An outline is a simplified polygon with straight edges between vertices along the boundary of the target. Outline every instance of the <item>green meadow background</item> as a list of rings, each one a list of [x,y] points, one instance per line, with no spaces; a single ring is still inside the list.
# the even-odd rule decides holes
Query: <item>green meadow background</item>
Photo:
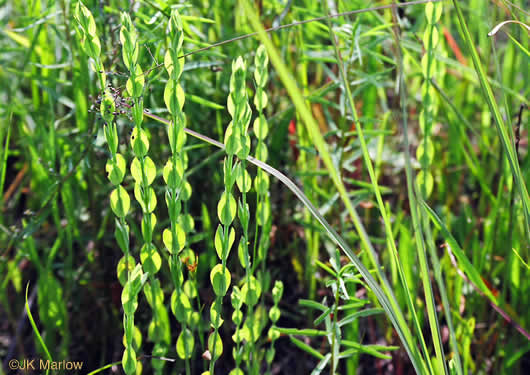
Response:
[[[530,217],[529,101],[530,83],[529,4],[526,0],[412,1],[205,0],[201,1],[125,0],[6,0],[0,1],[0,355],[0,374],[16,373],[9,360],[36,359],[84,362],[81,373],[138,374],[526,374],[530,372]],[[170,171],[180,174],[172,183]]]

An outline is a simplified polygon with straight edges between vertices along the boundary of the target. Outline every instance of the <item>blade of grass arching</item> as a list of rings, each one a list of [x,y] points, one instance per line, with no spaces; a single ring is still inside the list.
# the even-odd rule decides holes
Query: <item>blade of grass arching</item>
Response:
[[[419,338],[425,361],[430,372],[434,373],[429,352],[423,334],[414,305],[412,296],[404,273],[402,264],[398,256],[396,244],[391,225],[389,216],[385,207],[379,187],[363,131],[363,127],[359,121],[352,93],[351,92],[340,53],[337,44],[335,35],[332,29],[332,25],[328,24],[330,35],[338,64],[342,83],[358,134],[364,161],[366,167],[375,193],[377,203],[385,228],[387,240],[394,263],[397,268],[401,285],[405,292],[404,294],[407,306],[411,314],[416,331],[416,333]],[[429,322],[436,322],[435,313],[434,299],[432,295],[425,254],[420,254],[420,267],[422,267],[422,277],[427,303],[427,307],[429,314]],[[431,330],[434,337],[441,337],[439,330],[438,324],[431,324]],[[442,363],[445,363],[443,352],[440,345],[435,345],[437,355],[440,359]],[[397,304],[395,296],[391,295],[392,300]],[[327,13],[328,11],[326,4],[324,2],[324,8]],[[434,339],[435,344],[442,341]]]
[[[333,163],[325,142],[314,119],[306,106],[303,98],[291,75],[267,35],[252,7],[244,0],[245,10],[253,27],[258,31],[258,37],[265,46],[271,61],[280,79],[286,88],[288,93],[299,113],[325,165],[328,169],[331,177],[353,221],[356,228],[360,235],[363,246],[368,252],[381,280],[383,288],[376,284],[374,279],[373,285],[378,287],[379,299],[384,297],[384,302],[389,305],[384,307],[399,335],[417,372],[426,373],[427,369],[425,363],[417,351],[416,345],[404,317],[390,288],[388,281],[382,272],[374,249],[370,242],[358,215],[348,196],[346,189]],[[353,253],[346,251],[347,246],[344,242],[345,247],[341,246],[356,266],[366,269],[359,259],[352,257]],[[329,227],[328,231],[333,229]]]
[[[306,226],[304,230],[306,239],[306,263],[305,278],[309,286],[308,299],[315,299],[316,287],[317,278],[313,277],[316,269],[315,262],[318,258],[318,252],[320,244],[319,237],[319,231],[311,229],[311,226]],[[297,64],[297,78],[302,82],[303,94],[306,99],[306,104],[309,108],[311,104],[309,98],[309,87],[307,69],[308,64],[306,60]],[[305,152],[300,152],[297,162],[297,166],[302,170],[316,170],[318,167],[317,157]],[[304,190],[313,202],[317,202],[317,195],[315,192],[318,187],[317,176],[303,178]],[[300,146],[311,146],[311,141],[308,136],[303,127],[297,127],[298,137]],[[303,35],[300,29],[295,35],[297,45],[296,52],[302,54],[305,50]],[[304,210],[304,221],[309,223],[313,220],[309,210]],[[308,315],[308,322],[313,320],[312,310]]]
[[[405,157],[405,167],[410,210],[413,224],[414,232],[420,265],[420,271],[428,310],[429,322],[438,359],[442,362],[445,373],[449,373],[443,352],[441,337],[436,311],[434,304],[434,298],[428,272],[428,265],[426,257],[426,251],[424,239],[423,228],[425,222],[422,218],[422,212],[418,206],[416,195],[420,193],[413,174],[409,149],[407,112],[406,89],[404,78],[402,46],[399,31],[396,26],[393,34],[396,46],[398,63],[398,79],[403,128],[404,149],[409,157]],[[463,375],[462,366],[454,331],[451,332],[451,346],[454,353],[454,366],[458,375]],[[451,322],[451,313],[449,309],[446,309],[446,319]],[[393,18],[397,20],[395,9],[393,9]],[[443,284],[439,291],[445,292]],[[440,277],[437,281],[443,282]],[[452,323],[448,326],[452,329]],[[432,250],[430,255],[433,256]]]
[[[526,224],[526,233],[530,236],[530,200],[525,182],[522,175],[513,142],[510,140],[508,131],[497,104],[483,67],[472,39],[458,1],[452,0],[459,20],[460,30],[470,53],[477,73],[484,97],[490,109],[495,120],[497,131],[504,149],[507,156],[512,174],[518,188],[522,203]]]
[[[26,286],[25,299],[25,307],[28,317],[29,320],[34,332],[37,337],[37,339],[45,352],[47,357],[50,362],[54,361],[53,360],[50,353],[39,332],[31,313],[31,310],[28,303],[28,297],[29,281]],[[48,374],[49,372],[49,365],[45,373]]]
[[[514,23],[522,27],[522,28],[526,28],[527,31],[530,32],[530,26],[527,25],[517,20],[507,20],[505,21],[504,21],[495,26],[488,34],[490,37],[495,35],[503,26],[507,24]]]
[[[386,294],[359,259],[347,244],[326,221],[325,219],[296,185],[284,175],[270,166],[252,158],[247,158],[250,162],[261,168],[284,183],[298,198],[309,210],[312,214],[326,230],[331,239],[340,247],[357,268],[382,306],[395,327],[407,351],[413,364],[419,373],[424,373],[425,366],[415,347],[408,348],[409,342],[405,341],[405,334],[411,335],[406,324],[404,330],[398,323],[400,318],[394,312],[394,307],[390,302]],[[416,357],[411,357],[413,353]]]
[[[305,100],[296,85],[291,75],[282,61],[273,45],[266,36],[265,32],[256,15],[251,7],[247,7],[250,20],[254,27],[259,30],[258,34],[262,42],[267,49],[272,63],[275,67],[280,78],[284,84],[312,140],[330,174],[331,178],[337,189],[361,237],[363,244],[369,252],[372,258],[373,263],[380,268],[376,253],[372,246],[356,212],[354,207],[349,199],[344,185],[340,178],[338,173],[333,164],[326,144],[320,132],[318,125],[312,116],[310,111],[305,104]]]
[[[306,206],[313,216],[324,228],[333,242],[339,246],[359,271],[385,311],[395,328],[408,354],[411,361],[417,372],[423,374],[428,372],[423,361],[415,346],[409,329],[405,322],[400,310],[396,314],[394,307],[381,287],[342,237],[334,230],[311,202],[304,194],[288,177],[269,165],[249,156],[247,160],[279,180],[296,195],[297,198]],[[185,127],[185,132],[190,135],[215,146],[224,149],[224,144],[210,138]],[[168,125],[170,122],[151,113],[144,112],[145,116]]]

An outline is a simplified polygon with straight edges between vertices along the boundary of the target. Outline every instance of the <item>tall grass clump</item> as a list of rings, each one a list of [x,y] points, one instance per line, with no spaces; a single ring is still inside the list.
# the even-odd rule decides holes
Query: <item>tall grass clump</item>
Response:
[[[260,39],[266,47],[272,62],[285,85],[292,100],[299,111],[311,137],[331,175],[333,181],[354,222],[364,245],[368,251],[381,279],[383,288],[379,285],[359,259],[345,242],[330,226],[306,198],[301,198],[300,194],[297,194],[319,222],[325,227],[330,236],[356,266],[384,308],[399,334],[417,371],[426,372],[427,370],[424,360],[430,361],[429,355],[424,351],[425,358],[421,357],[416,347],[415,340],[412,335],[385,276],[381,272],[378,260],[372,245],[348,196],[343,183],[339,177],[330,157],[329,152],[315,121],[309,112],[295,83],[289,75],[275,48],[268,39],[256,15],[247,2],[245,2],[245,8],[253,25],[257,29]],[[292,185],[290,190],[295,190]]]

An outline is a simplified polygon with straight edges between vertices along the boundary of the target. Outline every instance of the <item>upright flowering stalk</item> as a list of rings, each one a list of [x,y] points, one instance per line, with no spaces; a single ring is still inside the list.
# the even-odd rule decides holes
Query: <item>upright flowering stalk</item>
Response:
[[[246,78],[246,68],[242,59],[238,58],[233,66],[231,81],[231,91],[228,101],[228,108],[233,118],[232,125],[233,131],[240,140],[236,154],[240,161],[236,167],[236,182],[241,195],[239,202],[239,218],[243,232],[238,245],[238,253],[239,259],[246,272],[245,281],[241,289],[241,302],[247,305],[247,318],[241,330],[237,329],[236,334],[232,337],[236,343],[236,349],[234,356],[236,367],[231,374],[242,374],[239,366],[242,356],[240,345],[243,339],[248,341],[247,352],[252,353],[252,349],[257,337],[255,328],[257,324],[254,318],[253,308],[258,301],[261,293],[261,287],[253,275],[249,248],[249,236],[248,232],[250,215],[247,200],[247,193],[251,190],[252,180],[246,168],[246,159],[249,155],[251,142],[248,133],[248,127],[250,123],[251,111],[246,92],[245,82]],[[240,83],[243,89],[239,88]]]
[[[101,91],[106,91],[106,77],[102,63],[100,58],[101,46],[97,33],[95,21],[89,9],[80,1],[76,5],[74,12],[74,18],[76,21],[76,30],[81,41],[81,45],[84,51],[92,60],[90,64],[91,67],[98,77]]]
[[[127,93],[132,99],[132,106],[131,111],[135,127],[131,135],[131,146],[135,156],[131,164],[130,171],[135,182],[134,189],[134,195],[141,207],[143,213],[141,227],[143,245],[140,251],[140,257],[144,271],[149,275],[149,282],[144,291],[153,312],[153,319],[149,326],[148,337],[155,342],[154,353],[162,356],[166,353],[169,342],[168,330],[169,326],[169,320],[163,306],[163,294],[158,281],[154,279],[154,275],[158,272],[161,266],[161,257],[152,241],[153,233],[156,223],[156,217],[153,212],[157,203],[155,192],[151,186],[156,175],[156,167],[151,158],[147,155],[149,148],[149,142],[147,132],[142,128],[143,114],[143,103],[142,98],[144,86],[144,75],[138,62],[139,48],[136,31],[130,17],[127,13],[122,13],[121,18],[122,26],[120,32],[120,39],[122,46],[122,53],[123,61],[129,72],[129,77],[126,84]],[[159,361],[153,361],[153,367],[159,371],[165,362]],[[125,353],[132,352],[130,343],[132,338],[126,335],[127,348]]]
[[[254,184],[257,202],[254,254],[257,258],[254,262],[261,262],[262,266],[260,281],[262,288],[267,288],[268,281],[265,272],[265,265],[266,255],[269,244],[271,225],[269,191],[269,176],[263,170],[258,169]],[[261,161],[266,162],[268,157],[268,150],[264,140],[268,134],[268,124],[264,114],[264,110],[268,103],[268,99],[265,88],[268,78],[268,56],[265,48],[262,44],[256,52],[254,63],[255,67],[254,76],[256,91],[254,98],[254,104],[258,112],[258,116],[254,121],[253,125],[254,133],[258,141],[256,147],[255,157]],[[269,366],[274,356],[274,345],[272,340],[272,345],[267,352],[266,359]],[[255,336],[260,336],[260,324],[254,324],[253,327],[256,331]],[[269,312],[269,317],[275,317],[280,315],[275,313],[272,316]],[[269,339],[274,331],[269,329]],[[261,227],[261,232],[258,237],[259,229]],[[274,325],[276,320],[272,320]]]
[[[255,56],[255,69],[254,76],[256,88],[256,93],[254,97],[254,104],[258,112],[258,116],[253,123],[254,134],[258,141],[256,147],[255,157],[261,161],[266,162],[268,157],[268,150],[264,140],[268,134],[268,124],[264,114],[264,110],[268,103],[268,99],[265,88],[268,78],[268,56],[265,48],[262,44],[258,49]],[[265,266],[266,252],[268,247],[271,227],[270,212],[269,187],[269,175],[259,168],[253,184],[257,194],[256,231],[255,239],[258,239],[258,227],[262,228],[259,242],[255,240],[255,254],[257,246],[257,254],[258,261],[262,262],[262,272],[265,272]]]
[[[225,150],[227,154],[224,161],[224,181],[225,189],[218,204],[217,211],[220,222],[215,235],[215,248],[221,262],[212,269],[210,277],[214,291],[217,297],[210,310],[211,314],[211,323],[214,329],[208,340],[208,347],[211,355],[210,374],[214,374],[215,360],[222,354],[223,346],[218,330],[222,323],[221,313],[222,299],[226,294],[232,277],[226,266],[229,253],[235,239],[235,232],[231,225],[236,215],[237,203],[232,193],[232,189],[236,180],[242,174],[241,169],[234,165],[234,155],[244,159],[250,152],[250,140],[246,134],[251,114],[250,107],[247,102],[245,81],[246,75],[243,59],[239,57],[232,65],[232,74],[230,82],[230,92],[227,103],[229,112],[233,118],[225,133]],[[248,228],[248,207],[240,204],[240,215],[247,216],[242,222],[243,230],[246,222]],[[242,184],[250,184],[245,173]]]
[[[123,287],[121,299],[124,311],[124,341],[125,349],[122,359],[122,365],[127,375],[135,374],[137,369],[136,352],[141,342],[141,336],[138,330],[134,325],[134,313],[137,307],[137,297],[147,278],[147,274],[144,274],[140,265],[136,265],[134,258],[130,255],[129,238],[129,228],[126,222],[125,218],[130,208],[130,197],[121,184],[124,178],[126,170],[126,160],[118,151],[119,140],[114,116],[115,110],[114,100],[106,86],[106,78],[100,56],[100,42],[97,35],[95,22],[92,15],[82,2],[78,2],[75,9],[74,17],[77,22],[77,30],[83,49],[91,59],[91,68],[96,72],[102,92],[102,97],[100,109],[101,115],[105,122],[104,133],[111,157],[106,165],[109,180],[115,187],[110,196],[111,209],[117,217],[115,235],[117,242],[124,254],[118,265],[118,278]]]
[[[163,170],[163,176],[167,186],[165,196],[170,218],[170,228],[166,228],[163,233],[163,241],[170,255],[169,261],[172,278],[175,288],[171,298],[171,307],[174,315],[181,325],[182,329],[179,335],[176,346],[177,352],[180,358],[185,360],[187,374],[190,374],[189,360],[192,355],[194,347],[194,337],[189,327],[192,317],[192,310],[189,297],[184,291],[184,282],[182,262],[179,256],[186,243],[186,228],[190,227],[191,218],[186,219],[182,214],[181,201],[188,199],[191,192],[191,188],[184,178],[187,160],[184,148],[186,137],[184,130],[185,124],[185,116],[182,110],[185,99],[184,93],[179,81],[184,65],[184,60],[179,58],[182,53],[183,34],[181,18],[177,10],[173,10],[169,21],[168,36],[168,48],[165,55],[164,64],[169,76],[164,93],[164,100],[171,116],[171,122],[167,129],[169,142],[172,153]],[[180,225],[187,222],[189,225]]]

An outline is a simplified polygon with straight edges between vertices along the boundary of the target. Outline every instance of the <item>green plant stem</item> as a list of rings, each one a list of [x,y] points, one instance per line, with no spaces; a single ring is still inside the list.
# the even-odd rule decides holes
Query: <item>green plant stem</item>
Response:
[[[394,261],[397,266],[402,285],[405,291],[406,301],[414,322],[424,355],[424,358],[432,374],[433,371],[429,354],[416,313],[406,278],[404,274],[402,266],[398,256],[396,244],[390,222],[378,185],[377,179],[368,150],[362,127],[358,117],[353,97],[348,82],[334,33],[331,25],[328,21],[328,28],[335,52],[343,85],[358,134],[364,161],[368,171],[369,175],[375,194],[380,213],[384,223],[389,245]],[[426,263],[425,253],[423,253],[423,259],[420,251],[420,264],[424,266],[422,274],[425,291],[427,297],[432,296]],[[391,300],[397,305],[394,295]],[[433,306],[428,304],[428,308],[433,308]],[[441,356],[443,359],[443,352]]]
[[[211,355],[212,357],[210,362],[209,371],[211,375],[214,375],[215,371],[216,353],[216,343],[218,334],[218,330],[219,322],[221,318],[222,306],[222,297],[217,294],[215,302],[217,307],[219,311],[216,315],[216,320],[214,328],[213,349]],[[226,261],[228,256],[230,243],[229,238],[230,229],[230,225],[223,225],[223,251],[221,259],[222,265],[222,270],[223,280],[225,280],[224,278],[226,267]],[[230,174],[234,173],[232,166],[233,164],[233,155],[227,155],[226,161],[227,165],[226,170],[228,170]],[[230,188],[225,185],[225,192],[224,192],[226,201],[225,210],[229,205],[229,195],[231,192],[231,185]]]
[[[334,307],[332,327],[332,332],[331,355],[331,364],[332,364],[331,368],[330,375],[335,375],[337,370],[338,361],[339,359],[336,355],[339,350],[337,341],[336,332],[338,325],[337,326],[338,314],[338,307],[340,299],[339,289],[339,285],[337,281],[337,285],[335,295]]]
[[[404,337],[411,337],[403,318],[399,314],[395,314],[394,307],[389,301],[387,296],[368,270],[349,246],[345,240],[333,229],[319,211],[296,185],[289,178],[279,171],[267,164],[248,155],[246,160],[255,165],[280,181],[295,194],[295,195],[309,210],[315,219],[322,225],[333,242],[337,244],[359,271],[370,288],[384,309],[395,328],[409,354],[412,363],[418,372],[425,366],[415,346],[408,344],[413,340],[407,341]],[[205,142],[224,149],[224,145],[217,141],[192,130],[184,127],[186,133]],[[167,125],[168,121],[153,114],[144,112],[144,115]]]
[[[508,131],[497,104],[491,88],[472,39],[458,1],[452,0],[458,17],[460,27],[459,29],[465,41],[472,58],[473,63],[483,92],[484,97],[493,115],[500,139],[507,156],[512,174],[518,188],[518,191],[521,198],[526,225],[525,228],[528,238],[530,238],[530,200],[525,182],[521,172],[519,164],[512,140],[509,139]]]
[[[248,343],[248,351],[249,355],[248,360],[248,367],[252,369],[257,369],[256,364],[259,362],[254,358],[254,344],[255,340],[254,333],[254,324],[256,324],[254,317],[253,306],[250,302],[247,306],[247,313],[249,322],[248,326],[250,331],[250,340]],[[245,242],[244,246],[245,252],[245,265],[246,281],[248,286],[247,291],[247,295],[252,293],[251,289],[252,265],[251,267],[250,257],[248,249],[248,217],[247,220],[247,225],[244,226],[243,238]],[[246,168],[246,160],[241,160],[242,186],[242,199],[243,209],[246,209],[247,205],[246,198],[246,180],[245,176]],[[256,258],[252,259],[255,263]],[[252,370],[251,373],[255,373]]]
[[[405,158],[406,162],[405,164],[408,195],[410,203],[411,213],[414,228],[419,228],[415,232],[415,234],[420,262],[422,281],[424,288],[429,317],[433,339],[437,352],[439,357],[443,362],[444,373],[448,373],[447,365],[444,360],[443,351],[440,347],[441,340],[439,332],[439,327],[434,308],[434,298],[429,278],[425,249],[425,245],[421,229],[425,223],[420,221],[418,205],[415,194],[419,194],[413,175],[410,156]],[[398,52],[399,76],[400,98],[402,111],[404,142],[404,149],[409,150],[406,104],[406,99],[401,47],[399,41],[399,33],[395,27],[394,32],[394,36]],[[458,347],[453,347],[457,364],[458,373],[461,374],[461,368],[460,359],[458,353]],[[438,264],[434,263],[437,276],[437,280],[441,281]],[[446,312],[450,316],[450,310]]]

